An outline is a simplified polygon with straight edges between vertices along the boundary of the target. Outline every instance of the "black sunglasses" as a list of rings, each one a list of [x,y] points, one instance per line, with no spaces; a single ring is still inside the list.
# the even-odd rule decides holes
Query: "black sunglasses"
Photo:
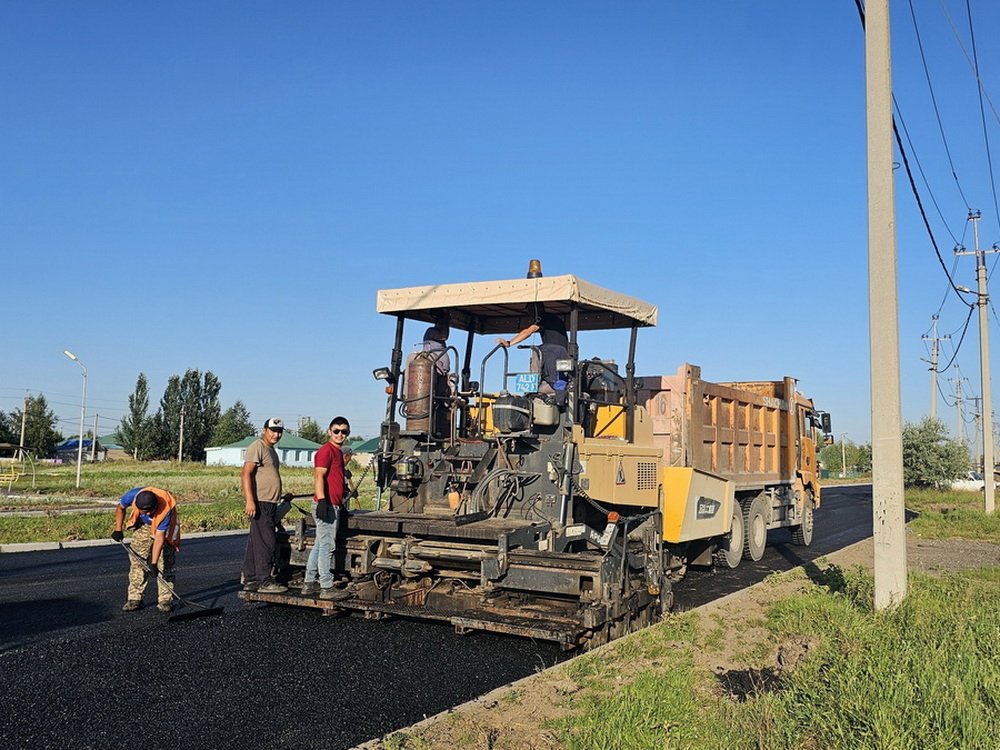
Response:
[[[350,434],[350,430],[348,429],[331,429],[331,433],[334,434],[338,434],[336,435],[342,434],[346,436]]]

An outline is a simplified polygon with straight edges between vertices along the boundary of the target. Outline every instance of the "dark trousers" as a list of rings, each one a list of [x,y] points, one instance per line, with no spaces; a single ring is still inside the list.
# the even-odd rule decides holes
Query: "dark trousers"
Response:
[[[262,584],[272,580],[271,573],[275,545],[276,503],[264,502],[257,502],[257,515],[251,520],[247,545],[242,570],[244,581]]]

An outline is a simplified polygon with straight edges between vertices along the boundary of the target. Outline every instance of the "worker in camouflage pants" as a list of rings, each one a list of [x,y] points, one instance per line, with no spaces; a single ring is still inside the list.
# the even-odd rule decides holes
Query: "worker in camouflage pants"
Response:
[[[152,487],[133,489],[123,495],[116,508],[115,527],[112,538],[118,541],[123,541],[126,510],[131,507],[132,514],[128,527],[134,529],[131,546],[128,594],[123,610],[134,611],[142,606],[143,596],[150,577],[157,576],[158,594],[157,610],[168,613],[174,609],[173,595],[167,585],[174,585],[175,555],[180,543],[180,537],[176,503],[170,492]]]

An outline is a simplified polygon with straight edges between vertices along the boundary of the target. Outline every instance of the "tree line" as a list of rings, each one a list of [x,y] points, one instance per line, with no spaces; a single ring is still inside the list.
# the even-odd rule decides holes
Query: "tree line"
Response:
[[[225,445],[256,433],[246,406],[240,400],[222,413],[219,399],[222,383],[210,370],[203,373],[196,369],[188,369],[183,376],[174,375],[169,378],[157,411],[150,413],[149,381],[143,373],[139,374],[134,391],[129,395],[129,409],[119,425],[118,432],[123,448],[139,460],[180,457],[184,460],[201,461],[205,459],[206,448],[212,445]]]
[[[219,399],[222,383],[212,372],[188,369],[183,376],[174,375],[169,378],[157,409],[151,413],[148,379],[143,373],[139,374],[134,391],[129,395],[129,409],[117,428],[117,439],[124,449],[140,460],[157,459],[176,459],[181,452],[183,460],[204,461],[207,447],[231,443],[257,433],[247,408],[240,400],[222,412]],[[21,444],[21,428],[24,423],[24,445],[37,458],[51,457],[56,446],[65,439],[57,427],[58,421],[43,395],[27,396],[25,405],[8,413],[0,411],[0,443]],[[83,437],[87,439],[95,436],[89,431]]]

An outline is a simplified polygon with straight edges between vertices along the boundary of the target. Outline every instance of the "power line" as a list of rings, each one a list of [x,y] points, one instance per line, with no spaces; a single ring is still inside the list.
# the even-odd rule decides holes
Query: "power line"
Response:
[[[933,108],[944,148],[955,184],[967,208],[969,208],[969,203],[960,184],[948,144],[940,114],[926,58],[913,4],[913,0],[909,0],[909,4],[912,22],[920,56],[932,103]]]

